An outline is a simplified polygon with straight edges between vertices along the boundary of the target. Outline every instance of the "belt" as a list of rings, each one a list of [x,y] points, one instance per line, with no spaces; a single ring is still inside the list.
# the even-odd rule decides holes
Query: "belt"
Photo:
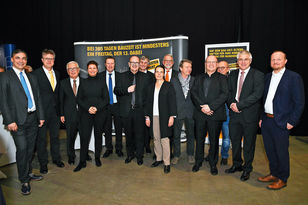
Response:
[[[133,110],[141,107],[137,105],[131,105],[131,109]]]
[[[266,116],[270,118],[274,118],[274,115],[272,114],[266,113]]]

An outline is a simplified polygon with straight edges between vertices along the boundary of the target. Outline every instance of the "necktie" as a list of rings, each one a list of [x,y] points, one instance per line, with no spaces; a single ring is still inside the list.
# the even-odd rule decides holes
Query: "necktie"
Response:
[[[49,72],[48,70],[50,77],[50,81],[52,88],[53,92],[55,89],[55,82],[53,74],[54,73],[50,70]]]
[[[33,104],[31,96],[27,85],[24,77],[22,72],[20,72],[20,80],[22,85],[27,97],[28,101],[28,109],[31,109],[33,106]]]
[[[244,76],[245,72],[243,71],[241,71],[241,74],[238,87],[238,101],[239,101],[242,88],[244,80]]]
[[[135,90],[132,94],[132,96],[131,105],[134,106],[135,104],[135,95],[136,87]],[[136,85],[136,78],[134,74],[133,83],[131,84]]]
[[[112,73],[109,73],[109,93],[110,103],[112,106],[113,102],[113,90],[112,77],[111,79]]]
[[[166,74],[165,79],[168,83],[169,81],[169,71],[166,71]]]
[[[73,82],[73,92],[76,97],[77,94],[77,88],[76,79],[74,79]]]

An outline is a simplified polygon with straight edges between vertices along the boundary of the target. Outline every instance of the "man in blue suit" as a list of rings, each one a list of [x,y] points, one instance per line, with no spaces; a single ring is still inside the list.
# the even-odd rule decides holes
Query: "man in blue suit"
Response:
[[[305,102],[303,81],[300,75],[285,68],[287,61],[285,52],[280,51],[275,51],[271,56],[271,65],[273,72],[266,75],[265,79],[264,100],[263,99],[264,107],[264,112],[259,124],[263,137],[265,149],[269,162],[270,174],[266,176],[257,178],[259,182],[273,182],[267,186],[268,189],[275,190],[281,189],[287,185],[287,180],[290,174],[289,153],[288,149],[289,145],[289,135],[290,131],[298,122],[303,111]]]

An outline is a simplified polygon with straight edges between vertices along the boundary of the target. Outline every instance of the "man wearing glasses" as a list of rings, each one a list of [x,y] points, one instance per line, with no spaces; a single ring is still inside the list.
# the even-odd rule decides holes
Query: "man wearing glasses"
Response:
[[[60,75],[58,71],[54,70],[55,52],[50,49],[44,49],[42,52],[42,59],[43,66],[32,72],[37,78],[42,99],[45,116],[45,122],[43,126],[39,128],[37,139],[37,152],[38,158],[40,165],[40,171],[43,175],[48,173],[47,163],[48,165],[47,139],[47,130],[49,130],[50,142],[50,148],[52,160],[55,165],[60,168],[64,167],[64,163],[61,161],[59,136],[60,120],[58,105],[58,96],[60,80]]]
[[[129,67],[129,71],[122,73],[120,77],[116,79],[116,84],[114,89],[114,93],[119,96],[120,112],[120,116],[122,117],[122,121],[124,125],[124,129],[126,137],[126,142],[127,158],[125,159],[125,163],[130,163],[136,156],[138,165],[143,165],[144,141],[144,110],[145,100],[146,92],[145,94],[147,83],[148,85],[146,74],[142,72],[139,72],[139,64],[140,60],[138,56],[131,56],[128,63]]]

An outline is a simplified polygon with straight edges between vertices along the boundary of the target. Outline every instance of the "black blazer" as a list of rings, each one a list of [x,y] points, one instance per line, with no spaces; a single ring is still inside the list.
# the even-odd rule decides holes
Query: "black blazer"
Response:
[[[43,107],[46,115],[51,111],[53,111],[55,109],[57,113],[58,116],[59,114],[59,103],[58,99],[60,83],[60,76],[59,72],[54,69],[56,79],[57,83],[56,86],[55,91],[53,91],[49,80],[44,71],[42,67],[39,68],[33,71],[33,73],[36,77],[38,81],[40,92],[42,99]]]
[[[180,81],[178,76],[177,76],[171,79],[173,79],[170,84],[172,84],[175,90],[176,95],[177,111],[177,117],[178,119],[191,118],[193,117],[194,106],[191,97],[191,90],[193,86],[195,79],[193,76],[191,76],[189,84],[189,90],[187,94],[187,97],[185,98]]]
[[[60,110],[60,116],[65,116],[65,121],[70,122],[78,121],[77,99],[77,96],[74,95],[72,87],[70,82],[70,78],[65,78],[67,79],[62,80],[60,84],[59,90]],[[83,79],[79,77],[79,87],[82,85],[84,79]],[[77,95],[79,90],[79,89],[77,91]]]
[[[239,72],[239,69],[233,71],[229,74],[228,79],[229,94],[227,103],[229,108],[232,103],[236,103],[237,107],[241,113],[235,113],[230,108],[230,118],[238,117],[242,117],[247,123],[252,122],[256,122],[259,120],[261,108],[261,100],[263,95],[264,87],[264,74],[256,69],[250,68],[250,69],[246,76],[243,84],[239,102],[236,101],[237,84]]]
[[[211,75],[211,81],[207,97],[205,99],[204,92],[204,85],[203,87],[204,80],[207,74],[203,73],[196,77],[194,85],[192,88],[191,93],[192,100],[195,106],[194,114],[194,118],[197,120],[201,118],[204,118],[212,120],[221,121],[225,121],[226,119],[225,103],[228,97],[228,90],[227,77],[217,72],[216,72]],[[200,105],[208,104],[209,108],[214,111],[213,115],[209,116],[203,113],[200,106]]]
[[[173,87],[170,83],[165,81],[162,85],[159,92],[158,106],[159,108],[159,116],[160,130],[161,138],[167,137],[171,137],[172,135],[173,126],[168,128],[168,124],[170,116],[176,116],[176,101],[175,92]],[[151,120],[151,134],[153,137],[153,104],[154,100],[155,82],[148,87],[147,92],[147,101],[145,112],[145,116],[149,116]]]
[[[114,93],[118,96],[120,96],[119,102],[120,106],[120,116],[125,117],[127,117],[131,108],[131,105],[132,93],[128,93],[128,87],[132,85],[133,81],[133,75],[130,70],[126,72],[122,73],[119,78],[118,78],[114,89]],[[143,109],[145,105],[146,101],[146,88],[148,84],[148,79],[146,76],[146,74],[138,71],[136,74],[136,82],[135,99],[135,103],[136,107]]]
[[[102,82],[105,82],[108,92],[108,96],[109,95],[108,84],[107,86],[106,77],[106,72],[108,71],[104,71],[100,73],[99,72],[98,77],[101,78]],[[119,83],[119,80],[121,73],[120,73],[116,71],[115,72],[115,88],[118,81]],[[121,96],[117,96],[117,102],[119,101],[120,97]]]
[[[26,121],[28,109],[28,102],[27,97],[20,81],[13,69],[5,72],[1,77],[1,96],[2,94],[1,103],[1,109],[3,117],[3,124],[8,125],[14,122],[18,125],[23,125]],[[39,120],[44,120],[44,115],[41,98],[39,90],[38,83],[36,79],[32,74],[26,73],[27,76],[31,85],[34,101],[35,101],[37,118],[39,123]]]

